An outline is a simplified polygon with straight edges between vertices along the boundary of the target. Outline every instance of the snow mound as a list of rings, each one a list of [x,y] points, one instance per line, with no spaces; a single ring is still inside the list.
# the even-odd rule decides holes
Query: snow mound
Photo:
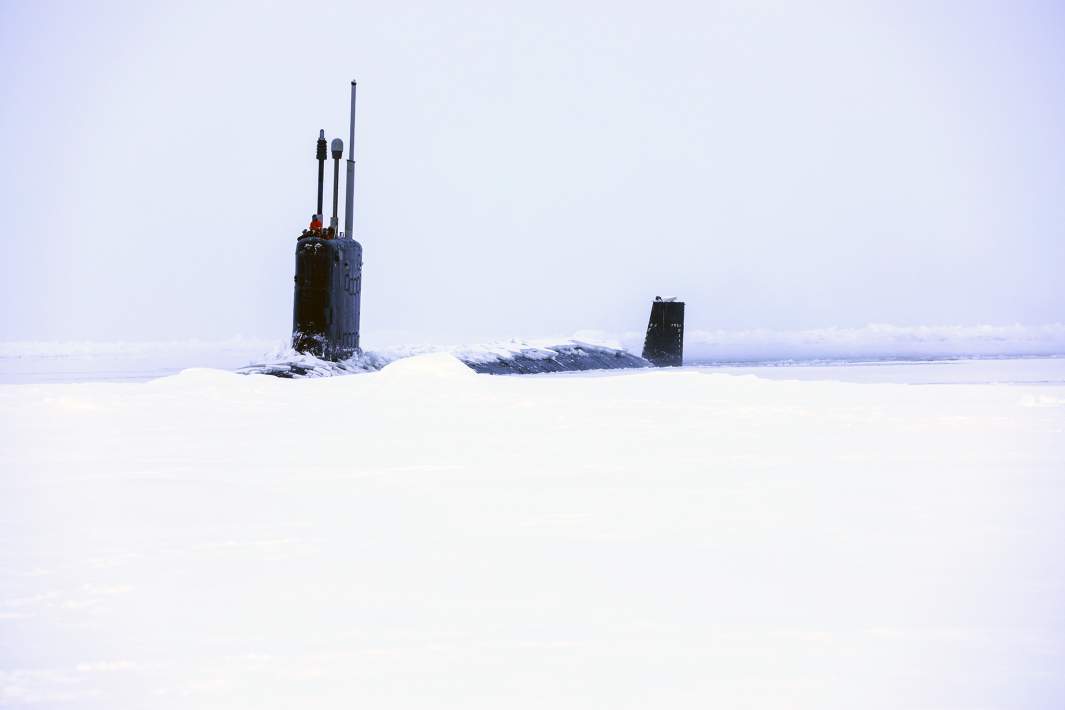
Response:
[[[437,352],[412,356],[396,360],[388,364],[378,374],[383,377],[422,378],[462,378],[475,376],[477,374],[460,360],[448,352]]]

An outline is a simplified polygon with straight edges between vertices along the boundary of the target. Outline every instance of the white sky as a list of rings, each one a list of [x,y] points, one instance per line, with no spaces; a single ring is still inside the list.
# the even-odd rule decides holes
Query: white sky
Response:
[[[691,328],[801,328],[868,323],[1039,323],[1063,320],[1065,245],[1065,10],[1057,3],[658,3],[264,4],[57,4],[0,1],[0,228],[4,237],[1,339],[286,336],[290,328],[294,239],[314,209],[317,129],[347,139],[348,81],[359,80],[356,231],[365,248],[363,345],[372,348],[375,334],[400,331],[415,340],[565,334],[578,329],[639,330],[655,294],[686,299]]]

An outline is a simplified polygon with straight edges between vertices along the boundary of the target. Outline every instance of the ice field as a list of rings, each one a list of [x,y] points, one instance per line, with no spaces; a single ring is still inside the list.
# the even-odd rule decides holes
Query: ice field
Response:
[[[751,368],[747,377],[709,368],[517,377],[476,375],[445,353],[398,360],[377,373],[313,380],[288,380],[203,369],[148,381],[0,385],[3,475],[0,479],[0,706],[99,708],[445,707],[1058,708],[1065,694],[1065,360],[940,363],[940,369],[1006,366],[1040,384],[881,384],[765,379],[804,368]]]

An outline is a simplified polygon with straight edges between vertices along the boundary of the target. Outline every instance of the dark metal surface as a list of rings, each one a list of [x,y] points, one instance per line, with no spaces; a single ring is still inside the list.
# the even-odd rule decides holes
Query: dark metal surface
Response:
[[[616,369],[644,368],[650,365],[647,361],[623,350],[580,343],[569,343],[551,347],[552,356],[544,357],[544,351],[539,349],[527,354],[516,352],[489,359],[482,356],[472,357],[459,354],[458,358],[474,371],[484,374],[528,374]]]
[[[326,239],[315,237],[302,237],[297,242],[295,260],[295,279],[292,346],[295,350],[333,361],[349,358],[359,350],[359,333],[361,290],[362,246],[352,239]]]
[[[656,366],[681,366],[683,361],[684,302],[657,299],[653,302],[644,344],[643,357]]]

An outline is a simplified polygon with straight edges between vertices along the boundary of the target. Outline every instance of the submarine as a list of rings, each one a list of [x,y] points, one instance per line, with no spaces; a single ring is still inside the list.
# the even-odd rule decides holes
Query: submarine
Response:
[[[241,368],[243,374],[266,374],[287,378],[314,377],[376,370],[389,362],[390,358],[362,350],[360,341],[363,247],[355,238],[354,221],[356,81],[351,81],[350,111],[345,178],[345,206],[343,230],[338,221],[340,163],[344,156],[344,142],[338,137],[327,143],[324,129],[320,130],[316,143],[317,179],[316,208],[307,227],[296,237],[291,348],[296,357]],[[500,375],[679,366],[683,364],[684,302],[671,298],[656,297],[652,304],[641,357],[621,349],[569,340],[559,344],[535,345],[519,343],[510,346],[454,351],[454,355],[477,373]],[[327,227],[323,220],[325,165],[330,156],[333,162],[332,211]]]

